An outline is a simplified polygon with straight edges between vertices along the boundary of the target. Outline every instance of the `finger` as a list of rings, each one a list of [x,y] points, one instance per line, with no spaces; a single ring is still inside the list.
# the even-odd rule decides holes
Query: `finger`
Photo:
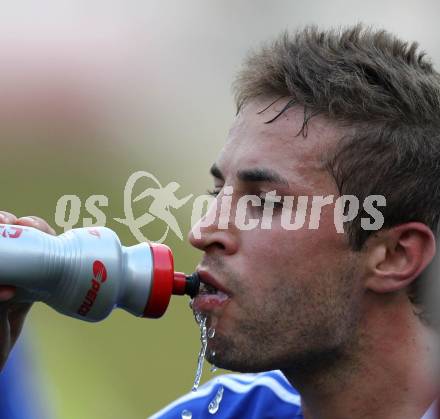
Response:
[[[11,345],[10,326],[9,322],[7,309],[7,305],[3,304],[0,304],[0,370],[2,369],[8,357],[10,351]]]
[[[0,211],[0,223],[5,224],[13,224],[17,221],[17,217],[13,214],[10,213],[6,211]]]
[[[9,300],[13,298],[14,297],[16,292],[16,288],[12,286],[5,285],[1,285],[0,288],[0,302],[4,302]]]
[[[11,346],[14,345],[22,329],[27,315],[29,311],[33,304],[25,303],[16,303],[11,305],[8,311],[8,318],[10,326],[10,332]]]
[[[20,225],[32,227],[52,235],[56,235],[55,231],[46,221],[39,217],[33,216],[25,216],[27,217],[22,217],[18,219],[17,219],[15,224]]]

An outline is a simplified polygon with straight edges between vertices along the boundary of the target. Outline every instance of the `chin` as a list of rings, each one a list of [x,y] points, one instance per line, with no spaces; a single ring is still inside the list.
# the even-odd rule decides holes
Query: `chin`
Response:
[[[278,369],[270,362],[255,358],[257,352],[253,349],[249,348],[248,352],[243,349],[239,350],[231,345],[220,345],[217,343],[208,347],[206,358],[207,361],[219,368],[242,373],[255,373],[267,371],[274,369]]]

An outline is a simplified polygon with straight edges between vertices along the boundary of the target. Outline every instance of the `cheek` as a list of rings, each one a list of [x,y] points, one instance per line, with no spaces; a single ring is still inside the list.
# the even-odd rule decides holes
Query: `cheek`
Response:
[[[243,261],[242,266],[246,276],[252,276],[252,283],[263,289],[269,288],[282,279],[290,278],[295,281],[306,281],[308,277],[314,277],[334,271],[338,271],[350,252],[345,236],[336,232],[333,226],[327,227],[324,223],[318,230],[310,230],[305,228],[295,231],[288,231],[279,226],[274,226],[269,230],[263,230],[257,229],[242,235],[240,244]]]
[[[283,231],[275,229],[269,230],[257,230],[248,232],[241,240],[241,252],[239,268],[243,278],[248,278],[248,292],[255,296],[260,294],[273,293],[275,288],[279,287],[281,280],[284,284],[287,277],[297,276],[295,271],[301,266],[300,261],[304,248],[295,250],[295,235],[290,232]]]

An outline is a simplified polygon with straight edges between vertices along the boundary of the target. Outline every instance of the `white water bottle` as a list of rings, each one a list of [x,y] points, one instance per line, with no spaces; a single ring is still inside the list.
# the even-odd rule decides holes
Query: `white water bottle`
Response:
[[[175,272],[172,251],[164,244],[143,243],[130,247],[123,247],[114,231],[104,227],[83,228],[71,230],[59,236],[53,236],[31,227],[0,224],[0,284],[18,287],[14,301],[27,302],[42,301],[62,314],[91,322],[99,321],[107,317],[115,307],[119,307],[136,316],[155,318],[162,316],[166,311],[172,294],[181,295],[187,294],[193,297],[198,292],[200,281],[197,273],[188,276],[182,273]]]

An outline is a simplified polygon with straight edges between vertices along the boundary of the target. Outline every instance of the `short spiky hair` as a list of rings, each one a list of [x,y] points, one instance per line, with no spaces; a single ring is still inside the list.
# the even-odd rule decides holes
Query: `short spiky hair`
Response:
[[[304,109],[305,126],[310,118],[319,114],[341,126],[351,127],[353,133],[340,140],[330,155],[325,157],[329,171],[334,177],[341,194],[356,195],[361,202],[367,195],[378,194],[386,196],[387,204],[382,210],[385,220],[384,229],[410,221],[421,221],[437,233],[440,214],[440,76],[423,52],[418,52],[418,44],[405,42],[385,31],[376,31],[359,24],[350,28],[325,31],[310,26],[291,35],[285,33],[273,42],[252,53],[248,58],[234,85],[238,112],[247,101],[262,95],[290,98],[286,109],[297,104]],[[360,213],[348,228],[350,243],[355,250],[360,250],[372,232],[363,230],[360,225],[360,218],[367,215]],[[420,303],[419,281],[415,281],[409,295],[414,303]]]
[[[249,99],[262,95],[277,95],[290,97],[300,104],[323,114],[334,120],[351,123],[358,122],[393,122],[404,119],[406,123],[430,123],[439,119],[438,111],[440,106],[439,74],[435,72],[431,63],[423,52],[418,53],[418,44],[405,42],[385,31],[374,31],[359,25],[343,30],[319,31],[315,26],[308,27],[291,35],[285,33],[273,43],[260,49],[249,56],[235,83],[235,93],[238,109]]]

